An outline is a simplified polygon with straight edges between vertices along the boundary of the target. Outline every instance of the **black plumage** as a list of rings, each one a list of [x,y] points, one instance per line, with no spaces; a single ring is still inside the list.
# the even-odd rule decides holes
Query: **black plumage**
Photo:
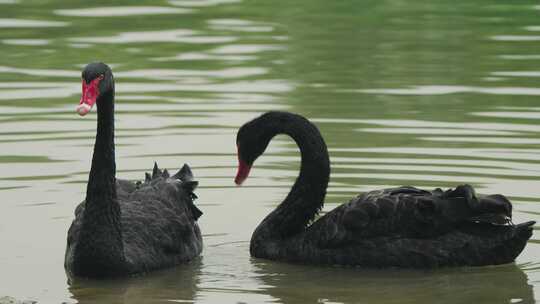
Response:
[[[195,196],[193,192],[197,184],[188,165],[184,165],[178,173],[170,177],[167,170],[161,171],[155,162],[151,177],[147,172],[145,181],[136,183],[115,178],[116,169],[114,147],[114,81],[110,68],[103,63],[91,63],[83,70],[83,79],[87,84],[98,77],[102,78],[97,99],[98,121],[96,140],[85,200],[75,209],[75,218],[69,230],[65,258],[65,268],[69,275],[100,278],[134,274],[172,266],[189,261],[199,255],[202,250],[202,240],[200,231],[196,221],[202,213],[193,203]]]
[[[261,222],[252,235],[250,246],[251,255],[255,257],[292,262],[319,264],[351,265],[369,267],[392,267],[425,268],[451,266],[500,264],[512,262],[524,248],[532,233],[533,221],[514,226],[511,222],[512,204],[502,195],[477,195],[471,186],[465,184],[446,191],[439,189],[428,191],[406,186],[363,193],[314,221],[323,204],[330,175],[330,163],[326,145],[317,127],[300,115],[284,112],[268,112],[241,127],[236,136],[240,163],[249,166],[263,153],[271,139],[278,134],[286,134],[292,137],[299,146],[302,156],[300,173],[290,192],[283,202]]]

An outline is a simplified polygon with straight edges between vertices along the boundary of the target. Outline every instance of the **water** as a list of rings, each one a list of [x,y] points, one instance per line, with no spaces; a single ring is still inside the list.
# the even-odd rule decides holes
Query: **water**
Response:
[[[111,8],[87,2],[2,0],[0,6],[0,295],[51,303],[146,303],[150,302],[209,303],[531,303],[540,298],[540,240],[537,232],[515,264],[493,267],[446,269],[431,271],[370,270],[292,265],[249,258],[249,237],[260,220],[286,195],[298,171],[299,153],[290,138],[276,137],[242,189],[235,187],[235,130],[244,122],[267,110],[288,110],[308,116],[318,124],[329,146],[333,168],[325,212],[361,191],[406,184],[430,188],[470,183],[483,193],[503,193],[513,198],[515,222],[539,219],[540,209],[540,109],[538,84],[540,51],[539,5],[531,0],[522,0],[507,4],[484,0],[456,1],[298,1],[180,0],[165,2],[138,1],[136,6],[120,3]],[[95,132],[95,112],[82,119],[73,111],[80,96],[80,70],[83,65],[96,59],[113,66],[117,82],[117,167],[120,178],[141,179],[155,161],[172,171],[188,161],[200,183],[198,205],[206,214],[199,220],[205,243],[203,256],[189,265],[128,279],[109,281],[78,280],[69,286],[62,266],[67,232],[75,207],[84,197]]]

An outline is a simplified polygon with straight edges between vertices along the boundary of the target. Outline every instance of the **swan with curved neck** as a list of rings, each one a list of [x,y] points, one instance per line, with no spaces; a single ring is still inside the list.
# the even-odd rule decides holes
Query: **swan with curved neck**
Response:
[[[262,154],[273,137],[279,134],[289,135],[299,146],[301,157],[300,173],[287,197],[256,228],[250,241],[250,254],[255,257],[292,262],[316,264],[349,265],[368,267],[392,267],[425,268],[449,266],[484,265],[508,263],[514,260],[524,248],[532,233],[533,221],[517,225],[510,224],[512,205],[503,195],[478,196],[470,185],[464,185],[445,191],[438,189],[428,191],[406,186],[363,193],[314,221],[323,205],[330,174],[330,162],[326,145],[317,127],[302,116],[285,112],[268,112],[243,125],[237,133],[237,143],[239,166],[235,181],[239,185],[245,181],[255,160]]]
[[[86,199],[76,208],[74,220],[68,232],[68,239],[65,257],[65,268],[70,276],[77,276],[101,278],[133,274],[173,266],[190,260],[199,255],[202,249],[201,233],[196,222],[201,213],[193,203],[194,196],[193,191],[197,185],[187,164],[174,176],[169,176],[167,170],[161,171],[155,163],[151,177],[148,173],[145,181],[136,183],[116,178],[114,134],[114,79],[111,69],[103,63],[91,63],[86,66],[82,73],[82,96],[76,111],[82,116],[88,114],[94,105],[97,105],[97,130],[91,168],[86,193]]]

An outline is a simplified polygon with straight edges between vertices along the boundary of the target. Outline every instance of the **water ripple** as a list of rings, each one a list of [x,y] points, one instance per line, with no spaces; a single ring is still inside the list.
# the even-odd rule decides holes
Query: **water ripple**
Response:
[[[196,31],[184,29],[175,29],[173,30],[147,31],[135,32],[124,32],[113,36],[91,37],[84,37],[70,38],[71,41],[77,42],[92,43],[115,44],[138,43],[149,43],[153,42],[174,43],[185,43],[206,44],[223,43],[235,41],[238,38],[223,36],[210,36],[200,35],[200,33]]]
[[[540,71],[500,71],[498,72],[493,72],[490,74],[497,76],[517,77],[540,77]]]
[[[540,41],[540,36],[526,35],[497,35],[491,37],[491,40],[500,41]]]
[[[499,111],[491,111],[487,112],[475,112],[470,114],[477,116],[492,117],[509,118],[530,119],[540,119],[540,112],[533,112],[505,111],[507,112]]]
[[[88,8],[66,9],[53,10],[55,14],[65,16],[90,17],[115,17],[122,16],[145,15],[172,14],[180,14],[192,12],[192,10],[188,9],[177,8],[161,6],[112,6],[108,7],[96,7]]]
[[[527,138],[505,137],[422,137],[419,139],[430,141],[460,142],[483,143],[502,144],[500,145],[508,144],[531,145],[535,145],[540,144],[540,139],[536,138]]]
[[[522,87],[482,87],[460,86],[428,85],[430,86],[414,86],[409,88],[395,89],[366,89],[356,90],[357,92],[375,94],[402,95],[440,95],[462,93],[476,93],[500,95],[532,95],[536,96],[540,95],[540,88]]]
[[[38,20],[22,19],[4,18],[0,18],[0,28],[31,28],[54,27],[64,27],[69,25],[71,23],[65,22],[56,21]]]
[[[222,4],[237,3],[242,1],[240,0],[172,0],[168,2],[172,5],[180,6],[185,7],[205,7],[218,5]]]
[[[470,122],[466,121],[452,122],[417,120],[395,119],[354,119],[332,118],[315,118],[313,120],[319,123],[346,124],[346,125],[355,124],[363,124],[376,125],[388,127],[393,127],[397,129],[405,128],[409,128],[429,130],[434,128],[450,130],[453,129],[464,129],[473,132],[482,130],[483,131],[492,131],[496,130],[503,131],[530,132],[540,132],[540,126],[535,124],[504,123],[502,122]],[[490,116],[491,113],[517,113],[515,112],[474,112],[469,115],[481,115]],[[525,110],[532,111],[535,109],[530,107]],[[513,108],[511,109],[523,109],[523,107]],[[500,107],[500,109],[507,108],[509,107]],[[540,111],[539,107],[536,111]]]
[[[534,54],[530,55],[512,54],[510,55],[499,55],[498,58],[512,60],[536,60],[540,59],[540,55]]]
[[[481,159],[513,160],[534,161],[540,161],[540,149],[524,148],[507,148],[503,149],[487,148],[455,148],[447,147],[443,148],[427,147],[383,147],[379,148],[375,147],[373,148],[329,148],[330,151],[335,152],[347,152],[370,153],[385,153],[394,154],[417,155],[443,156],[452,157],[465,157]]]
[[[207,21],[211,30],[216,30],[230,31],[249,32],[271,32],[275,29],[272,25],[245,20],[235,19],[215,19]]]
[[[39,46],[48,45],[50,42],[50,40],[44,39],[4,39],[3,38],[2,43],[12,45],[18,45],[35,46]]]
[[[240,44],[234,44],[230,45],[226,45],[218,47],[212,50],[211,53],[220,55],[227,54],[250,54],[257,53],[265,51],[275,51],[284,50],[286,47],[279,45],[270,45]]]
[[[438,128],[361,128],[356,131],[378,133],[401,134],[434,134],[457,135],[514,135],[519,133],[503,131],[477,130],[450,129]]]

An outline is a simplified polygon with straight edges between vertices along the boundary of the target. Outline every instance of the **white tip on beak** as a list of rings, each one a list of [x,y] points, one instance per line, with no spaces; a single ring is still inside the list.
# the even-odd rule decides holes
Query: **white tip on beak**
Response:
[[[87,104],[83,103],[80,103],[76,108],[77,113],[81,116],[83,116],[87,114],[91,109],[91,106]]]

